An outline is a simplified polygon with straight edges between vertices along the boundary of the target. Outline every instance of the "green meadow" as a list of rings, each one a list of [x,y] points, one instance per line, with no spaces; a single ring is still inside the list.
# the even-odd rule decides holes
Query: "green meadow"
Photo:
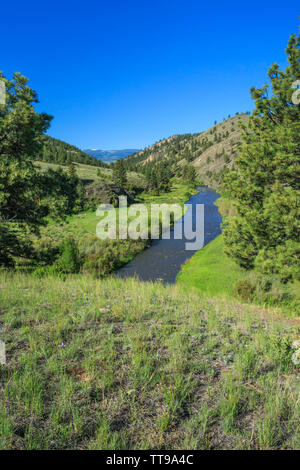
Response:
[[[96,228],[97,224],[102,218],[96,215],[96,210],[91,210],[89,209],[78,214],[74,214],[67,217],[65,221],[58,223],[49,218],[46,228],[42,228],[42,240],[50,240],[57,243],[63,239],[69,237],[74,237],[76,240],[84,242],[84,238],[87,236],[96,236]],[[176,203],[181,205],[184,211],[183,205],[188,200],[191,195],[196,193],[195,186],[174,179],[172,183],[172,187],[170,191],[159,195],[155,195],[144,191],[137,196],[135,202],[145,205],[150,215],[151,204],[163,204],[165,203],[172,204]],[[117,222],[119,219],[119,208],[116,208],[116,214]],[[149,225],[151,221],[149,217]]]
[[[196,253],[182,268],[182,270],[177,277],[177,282],[189,289],[193,288],[208,296],[223,296],[227,298],[233,298],[233,292],[236,282],[246,276],[246,272],[227,256],[224,254],[223,245],[223,239],[221,234],[218,237]]]
[[[84,164],[73,162],[75,166],[77,176],[82,180],[91,183],[95,182],[104,183],[111,183],[113,178],[112,177],[112,169],[108,168],[96,167],[96,166]],[[60,168],[65,170],[69,167],[53,163],[40,161],[36,161],[35,166],[39,167],[42,172],[44,172],[50,168],[56,170]],[[140,175],[135,172],[128,172],[127,176],[129,184],[144,185],[144,180]],[[99,170],[100,175],[96,174]]]

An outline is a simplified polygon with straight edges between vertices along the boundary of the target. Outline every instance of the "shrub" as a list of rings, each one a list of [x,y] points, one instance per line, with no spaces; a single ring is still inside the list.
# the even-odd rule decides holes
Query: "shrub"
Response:
[[[37,278],[41,278],[47,275],[48,273],[48,267],[46,266],[39,266],[32,272],[33,276]]]
[[[40,278],[48,276],[54,276],[58,277],[63,280],[67,277],[66,276],[61,270],[57,263],[53,265],[43,266],[38,266],[32,273],[33,276],[40,279]]]
[[[251,300],[253,296],[255,289],[255,287],[247,280],[241,280],[236,283],[236,284],[234,288],[234,295],[244,300]]]
[[[61,248],[61,255],[55,264],[57,268],[61,270],[64,274],[78,273],[80,269],[80,260],[79,251],[76,243],[73,238],[68,238],[63,241]]]
[[[129,261],[139,252],[148,246],[148,240],[99,240],[95,235],[84,238],[79,246],[80,252],[83,263],[81,268],[82,272],[91,274],[97,278],[100,278],[111,273]]]

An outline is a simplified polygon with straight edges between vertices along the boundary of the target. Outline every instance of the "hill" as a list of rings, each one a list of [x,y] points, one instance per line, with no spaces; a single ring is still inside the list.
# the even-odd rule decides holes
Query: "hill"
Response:
[[[96,158],[89,155],[75,146],[54,138],[47,135],[43,134],[40,138],[42,145],[42,149],[40,153],[36,158],[37,160],[50,163],[64,165],[68,165],[73,162],[74,163],[79,163],[87,165],[91,165],[100,167],[106,165]]]
[[[77,163],[75,161],[75,168],[76,174],[82,182],[86,185],[90,185],[96,183],[97,185],[112,184],[113,182],[113,169],[105,167],[100,169],[94,165]],[[143,175],[133,172],[129,171],[127,174],[127,178],[129,185],[138,187],[143,188],[145,187],[145,183]],[[48,163],[43,161],[36,161],[35,165],[43,172],[47,171],[50,167],[51,169],[56,170],[60,168],[65,169],[63,165],[56,164],[52,163]]]
[[[117,161],[119,159],[124,158],[132,154],[139,152],[139,149],[133,149],[111,150],[89,149],[84,150],[84,152],[90,156],[97,158],[104,162],[109,163]]]
[[[241,130],[239,124],[248,122],[249,116],[245,113],[241,113],[216,124],[204,132],[193,134],[176,135],[160,141],[149,147],[137,153],[126,158],[126,162],[129,167],[138,167],[163,160],[167,161],[172,165],[174,172],[186,163],[192,164],[196,169],[201,181],[212,186],[217,186],[223,173],[232,166],[233,161],[239,149],[241,140]]]

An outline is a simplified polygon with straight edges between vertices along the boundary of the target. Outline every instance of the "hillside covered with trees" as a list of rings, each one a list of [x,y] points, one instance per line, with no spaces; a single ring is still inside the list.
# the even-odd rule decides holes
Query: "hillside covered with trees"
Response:
[[[207,130],[197,134],[186,134],[173,136],[162,140],[136,154],[130,156],[125,159],[127,167],[148,175],[150,182],[150,186],[153,186],[153,179],[159,176],[162,171],[165,175],[165,168],[168,167],[168,173],[178,176],[185,176],[189,171],[185,167],[195,167],[194,178],[197,176],[200,181],[213,187],[219,186],[224,175],[231,167],[237,155],[241,145],[241,130],[240,125],[247,123],[249,119],[248,113],[237,113],[233,118],[229,116],[220,123],[215,122],[213,126]]]
[[[106,167],[105,163],[95,157],[89,155],[76,147],[58,139],[56,139],[44,134],[40,136],[41,147],[35,158],[38,160],[45,162],[63,165],[68,165],[72,163],[78,163],[96,166],[99,167]]]

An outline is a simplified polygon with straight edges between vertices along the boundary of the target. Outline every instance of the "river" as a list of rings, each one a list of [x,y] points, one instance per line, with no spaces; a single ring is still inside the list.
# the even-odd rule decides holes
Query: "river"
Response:
[[[206,187],[198,187],[198,193],[190,198],[186,204],[187,208],[184,217],[177,221],[171,231],[171,235],[170,239],[164,239],[154,240],[149,248],[139,254],[130,262],[121,268],[116,273],[116,277],[125,278],[135,276],[143,281],[152,281],[159,280],[171,284],[176,282],[176,277],[185,261],[191,257],[198,250],[185,250],[186,242],[192,242],[186,238],[178,239],[174,239],[174,232],[176,224],[181,224],[183,228],[187,220],[192,220],[193,229],[195,230],[196,212],[196,204],[204,204],[204,247],[221,233],[221,224],[222,220],[217,207],[214,203],[220,195],[213,190]]]

